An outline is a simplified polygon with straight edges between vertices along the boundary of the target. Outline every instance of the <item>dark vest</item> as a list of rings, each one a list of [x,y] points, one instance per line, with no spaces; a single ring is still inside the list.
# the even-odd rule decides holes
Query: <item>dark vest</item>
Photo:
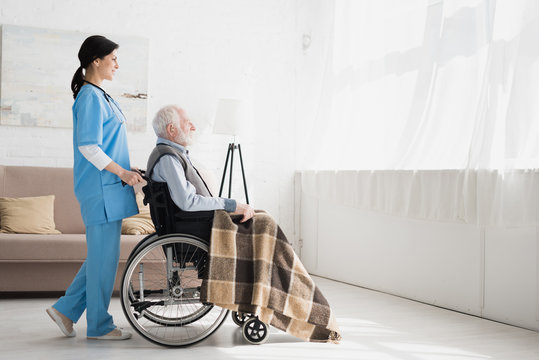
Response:
[[[183,211],[175,205],[170,195],[167,184],[163,182],[150,181],[143,189],[145,196],[145,203],[149,203],[152,220],[156,228],[156,232],[160,235],[175,233],[190,234],[198,237],[209,243],[211,236],[211,231],[214,211],[201,211],[191,212]],[[150,180],[155,166],[162,157],[167,155],[172,156],[179,160],[182,165],[188,181],[195,186],[197,194],[204,196],[212,196],[206,184],[196,169],[182,152],[169,145],[163,144],[158,144],[152,152],[147,163],[146,175]]]
[[[197,170],[196,169],[181,151],[167,144],[158,144],[151,153],[146,167],[147,176],[151,178],[154,168],[157,163],[163,156],[168,155],[172,156],[179,160],[184,170],[187,179],[195,188],[197,194],[204,196],[211,197],[212,195],[209,189]]]

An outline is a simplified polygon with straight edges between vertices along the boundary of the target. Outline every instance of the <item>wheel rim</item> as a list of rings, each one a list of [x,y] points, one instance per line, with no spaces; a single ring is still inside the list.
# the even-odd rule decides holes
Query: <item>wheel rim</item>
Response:
[[[261,343],[266,339],[267,335],[267,328],[264,323],[257,319],[251,319],[246,322],[244,326],[243,332],[245,337],[249,342],[254,343]]]
[[[229,311],[209,304],[200,303],[200,286],[199,271],[203,271],[204,264],[203,260],[207,253],[208,247],[204,242],[189,236],[170,235],[159,238],[154,242],[139,250],[127,265],[122,286],[122,306],[125,314],[132,325],[140,334],[150,340],[163,345],[174,346],[183,346],[195,343],[207,337],[219,327]],[[171,252],[172,256],[166,257],[164,248]],[[176,270],[167,273],[167,268]],[[168,257],[175,261],[167,261]],[[140,288],[144,290],[141,295]],[[166,276],[173,273],[172,277]]]

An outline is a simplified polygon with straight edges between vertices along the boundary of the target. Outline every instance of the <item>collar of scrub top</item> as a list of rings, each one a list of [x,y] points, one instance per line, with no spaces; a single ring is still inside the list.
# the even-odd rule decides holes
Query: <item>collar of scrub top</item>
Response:
[[[120,123],[124,123],[126,118],[119,106],[116,105],[116,103],[112,97],[102,88],[101,87],[86,80],[83,80],[84,82],[97,88],[102,91],[106,100],[109,105],[115,116],[120,122]],[[116,107],[120,112],[122,116],[123,117],[118,116],[114,107]],[[111,100],[111,98],[115,105],[116,106],[112,106]]]

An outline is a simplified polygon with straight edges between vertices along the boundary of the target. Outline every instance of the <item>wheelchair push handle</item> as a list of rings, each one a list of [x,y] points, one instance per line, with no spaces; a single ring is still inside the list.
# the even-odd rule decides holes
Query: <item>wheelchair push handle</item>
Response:
[[[143,180],[147,181],[147,182],[151,180],[149,178],[145,176],[146,172],[145,170],[140,169],[136,169],[140,174]],[[126,186],[128,184],[126,183],[122,180],[122,182],[121,180],[122,186]]]

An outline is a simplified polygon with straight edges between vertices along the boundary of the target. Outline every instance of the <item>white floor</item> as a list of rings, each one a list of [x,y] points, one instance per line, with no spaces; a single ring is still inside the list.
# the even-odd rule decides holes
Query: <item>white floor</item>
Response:
[[[0,359],[131,359],[136,358],[153,360],[162,359],[268,359],[372,359],[439,360],[444,359],[461,360],[484,359],[523,360],[539,360],[539,333],[446,310],[385,294],[316,277],[315,280],[327,298],[336,313],[343,337],[340,345],[307,343],[272,328],[268,342],[260,346],[248,345],[242,338],[240,330],[229,318],[219,330],[203,342],[187,348],[173,349],[153,345],[135,333],[132,340],[113,342],[87,340],[85,336],[86,324],[84,315],[76,326],[78,333],[77,338],[67,338],[63,336],[44,311],[55,299],[0,299]],[[118,297],[112,299],[111,311],[118,326],[130,328],[122,312]]]

